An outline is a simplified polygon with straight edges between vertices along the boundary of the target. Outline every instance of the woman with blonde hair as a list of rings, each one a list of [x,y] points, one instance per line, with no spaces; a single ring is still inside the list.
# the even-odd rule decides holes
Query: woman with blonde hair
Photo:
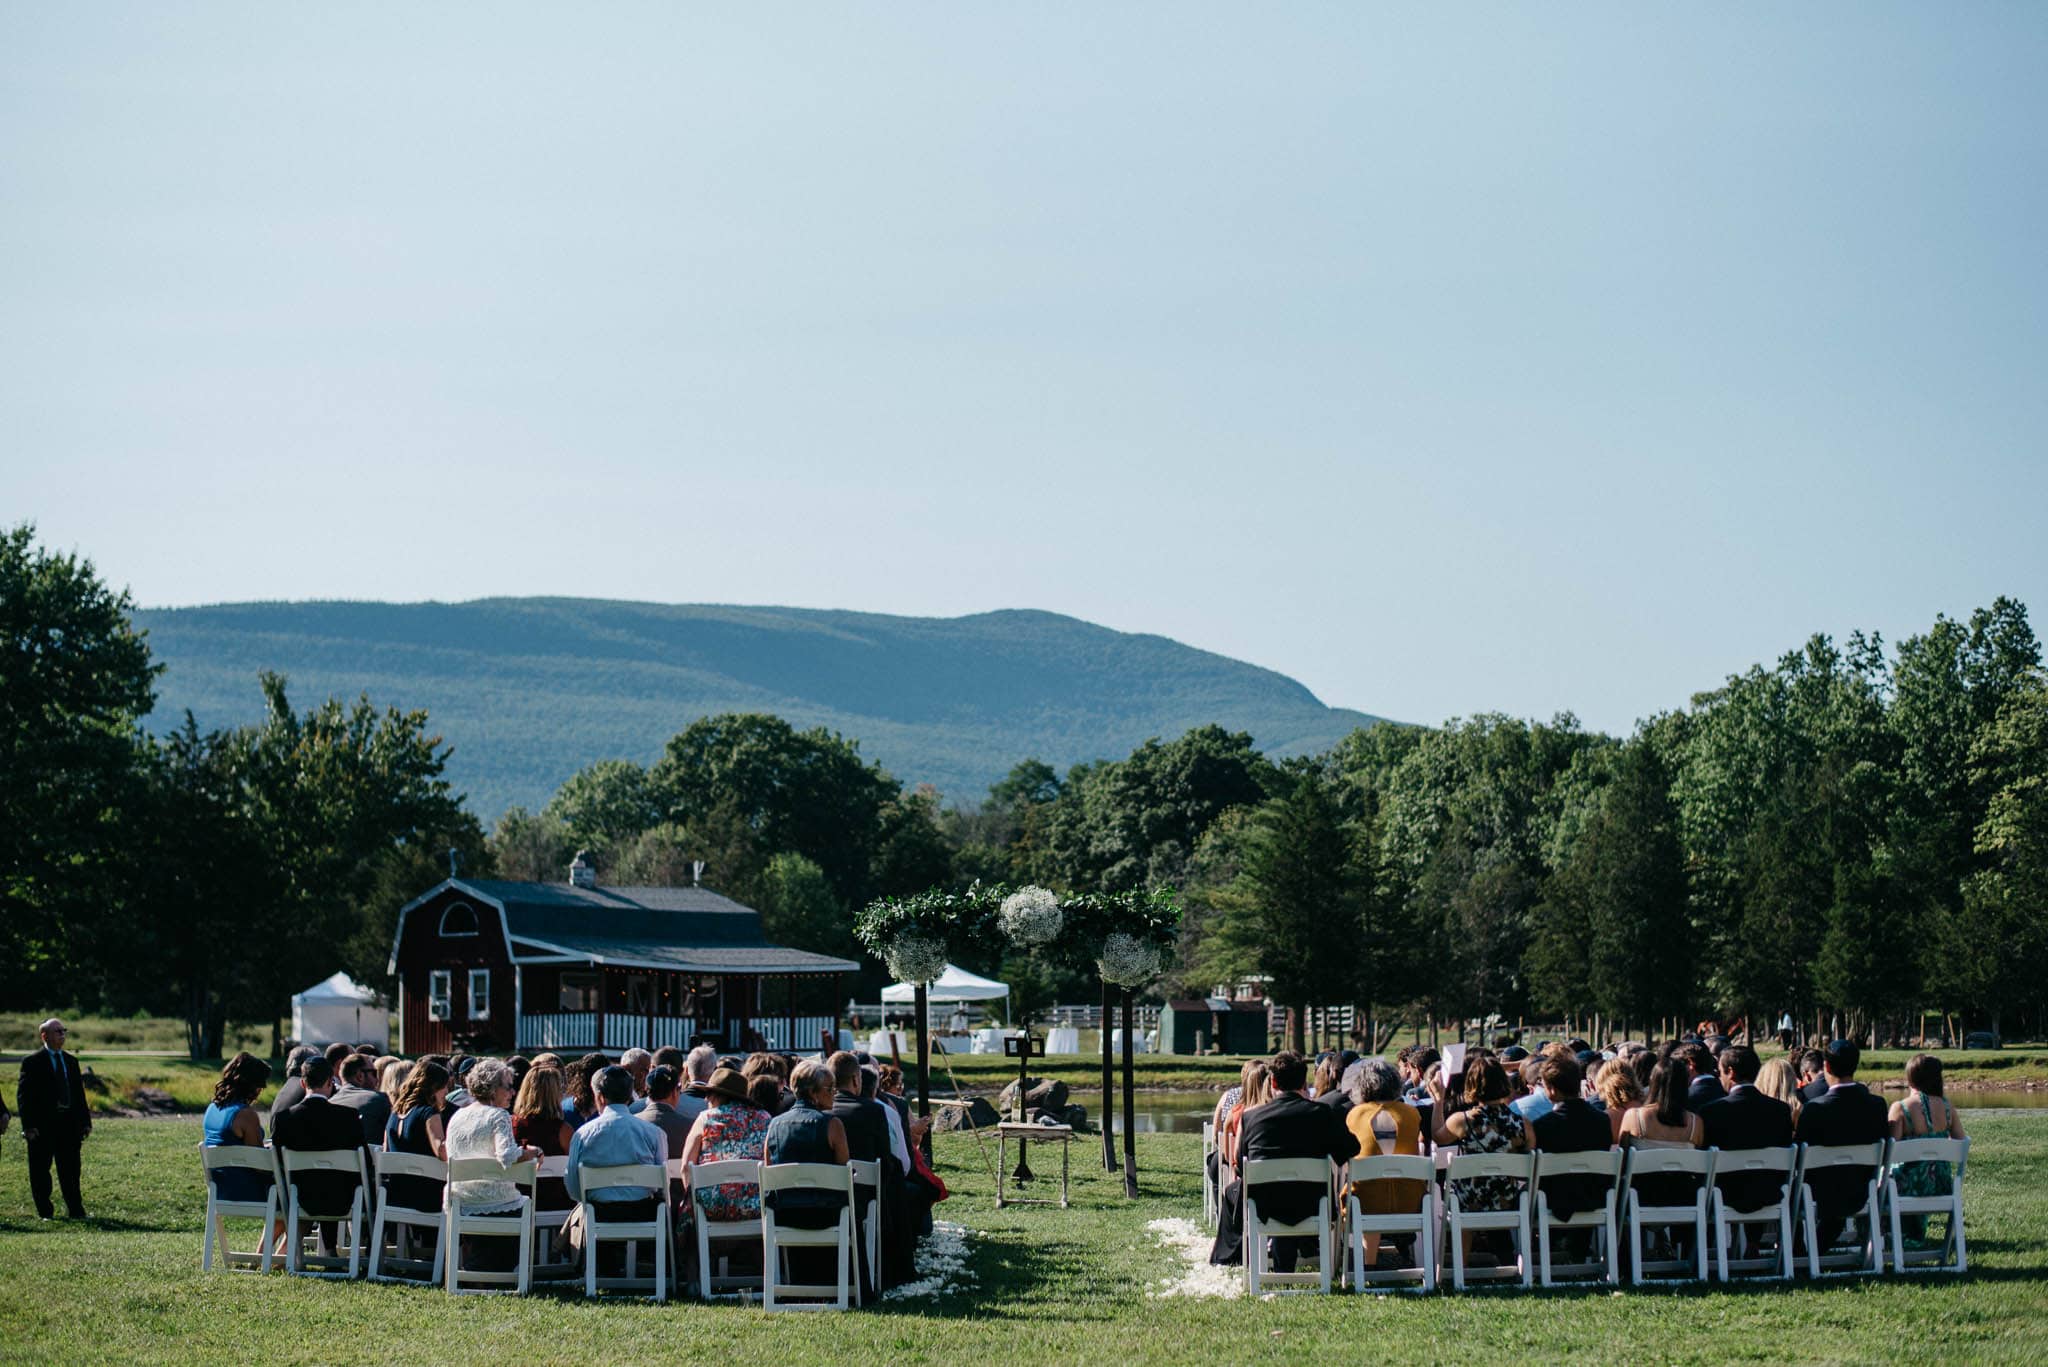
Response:
[[[566,1156],[574,1131],[562,1115],[564,1081],[561,1069],[537,1066],[530,1069],[520,1084],[511,1109],[514,1137],[519,1143],[535,1148],[544,1156]],[[568,1195],[563,1178],[545,1177],[539,1179],[536,1188],[536,1208],[544,1210],[568,1209],[576,1203]]]
[[[1270,1099],[1270,1069],[1266,1060],[1253,1060],[1244,1071],[1244,1081],[1238,1101],[1226,1118],[1224,1126],[1217,1136],[1224,1168],[1235,1169],[1238,1158],[1237,1146],[1245,1113]]]
[[[1793,1123],[1796,1127],[1803,1105],[1792,1066],[1784,1057],[1777,1057],[1763,1063],[1754,1086],[1763,1093],[1789,1105]]]
[[[1619,1146],[1627,1113],[1644,1102],[1644,1092],[1628,1058],[1618,1057],[1604,1063],[1596,1081],[1596,1093],[1606,1109],[1612,1142]]]

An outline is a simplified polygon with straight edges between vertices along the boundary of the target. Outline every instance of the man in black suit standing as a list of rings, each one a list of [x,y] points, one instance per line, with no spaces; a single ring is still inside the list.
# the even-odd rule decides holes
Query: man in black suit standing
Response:
[[[16,1101],[29,1156],[31,1193],[41,1219],[55,1218],[51,1195],[51,1168],[54,1164],[69,1218],[86,1219],[80,1191],[81,1143],[91,1133],[92,1123],[78,1060],[62,1048],[69,1034],[61,1019],[51,1018],[38,1027],[43,1047],[21,1060]]]
[[[373,1150],[381,1148],[392,1109],[390,1098],[377,1088],[373,1058],[352,1053],[340,1061],[340,1081],[331,1098],[333,1104],[354,1111],[358,1116],[365,1143]]]
[[[1687,1093],[1686,1109],[1695,1112],[1724,1097],[1725,1091],[1718,1077],[1714,1057],[1702,1043],[1695,1041],[1684,1045],[1680,1052],[1685,1058],[1692,1074]]]
[[[282,1115],[273,1117],[273,1143],[278,1149],[305,1152],[324,1152],[367,1148],[362,1123],[355,1110],[332,1103],[335,1081],[330,1061],[317,1055],[306,1062],[301,1073],[306,1095]],[[330,1213],[346,1211],[360,1182],[356,1174],[344,1172],[317,1171],[298,1174],[292,1179],[302,1205],[315,1211]],[[318,1225],[322,1251],[333,1251],[335,1222],[325,1220]]]
[[[1699,1109],[1707,1145],[1726,1152],[1788,1147],[1793,1141],[1793,1121],[1789,1106],[1755,1087],[1761,1064],[1754,1049],[1746,1045],[1731,1045],[1719,1055],[1720,1076],[1726,1096]],[[1716,1180],[1727,1204],[1738,1211],[1754,1211],[1776,1202],[1783,1192],[1783,1180],[1771,1173],[1734,1173]]]
[[[1826,1094],[1804,1105],[1796,1125],[1796,1137],[1802,1143],[1818,1147],[1872,1144],[1889,1136],[1888,1104],[1853,1079],[1860,1063],[1860,1049],[1854,1041],[1837,1040],[1830,1043],[1823,1054],[1823,1074],[1829,1086]],[[1848,1218],[1862,1209],[1874,1168],[1869,1166],[1825,1168],[1805,1178],[1816,1205],[1818,1243],[1823,1251],[1835,1242]]]
[[[1330,1107],[1317,1105],[1307,1097],[1308,1067],[1305,1058],[1292,1051],[1284,1051],[1273,1058],[1269,1072],[1275,1095],[1267,1102],[1245,1113],[1238,1149],[1239,1172],[1244,1159],[1325,1158],[1334,1163],[1344,1163],[1360,1152],[1359,1140],[1346,1128],[1344,1116]],[[1272,1223],[1296,1223],[1314,1216],[1320,1199],[1330,1191],[1327,1183],[1263,1184],[1250,1196],[1260,1220]],[[1306,1238],[1275,1239],[1272,1264],[1275,1272],[1292,1272],[1302,1252],[1314,1252],[1314,1241]]]

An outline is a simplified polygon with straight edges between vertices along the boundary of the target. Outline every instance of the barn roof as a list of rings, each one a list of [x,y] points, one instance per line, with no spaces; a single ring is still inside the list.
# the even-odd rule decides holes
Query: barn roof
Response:
[[[456,888],[498,908],[514,961],[556,960],[569,955],[609,965],[710,973],[818,973],[858,971],[858,964],[832,956],[776,945],[765,939],[757,911],[703,887],[579,887],[566,884],[451,878],[403,909],[393,952],[393,967],[407,912],[445,891]]]

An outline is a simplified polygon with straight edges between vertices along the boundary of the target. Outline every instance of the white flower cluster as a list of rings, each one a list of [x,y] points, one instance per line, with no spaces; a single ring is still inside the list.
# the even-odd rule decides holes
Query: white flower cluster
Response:
[[[976,1277],[967,1268],[969,1230],[956,1223],[935,1220],[932,1234],[919,1243],[915,1255],[916,1280],[893,1287],[883,1293],[884,1300],[927,1299],[946,1294],[974,1282]]]
[[[1119,932],[1110,934],[1105,940],[1097,966],[1103,980],[1116,986],[1135,987],[1149,980],[1160,971],[1160,951],[1150,942],[1128,934]]]
[[[1146,1294],[1154,1298],[1241,1298],[1245,1293],[1245,1279],[1240,1268],[1213,1266],[1207,1261],[1213,1238],[1185,1218],[1152,1219],[1146,1227],[1165,1248],[1176,1254],[1181,1266],[1178,1275],[1165,1278]]]
[[[1006,897],[999,907],[998,920],[1004,934],[1015,944],[1027,948],[1048,943],[1058,935],[1064,917],[1057,896],[1049,890],[1035,886],[1028,886]]]
[[[932,982],[942,974],[947,963],[946,946],[942,940],[910,929],[897,935],[888,948],[884,959],[888,969],[898,980],[914,984]]]

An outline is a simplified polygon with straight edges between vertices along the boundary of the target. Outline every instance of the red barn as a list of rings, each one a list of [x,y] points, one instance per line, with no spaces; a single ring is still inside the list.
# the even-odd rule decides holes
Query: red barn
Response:
[[[400,913],[389,969],[399,981],[399,1047],[404,1053],[491,1052],[688,1047],[703,1039],[725,1050],[815,1050],[827,1029],[837,1038],[842,975],[859,971],[857,963],[768,943],[757,912],[703,887],[598,887],[584,866],[572,868],[573,885],[450,878],[408,904]]]

